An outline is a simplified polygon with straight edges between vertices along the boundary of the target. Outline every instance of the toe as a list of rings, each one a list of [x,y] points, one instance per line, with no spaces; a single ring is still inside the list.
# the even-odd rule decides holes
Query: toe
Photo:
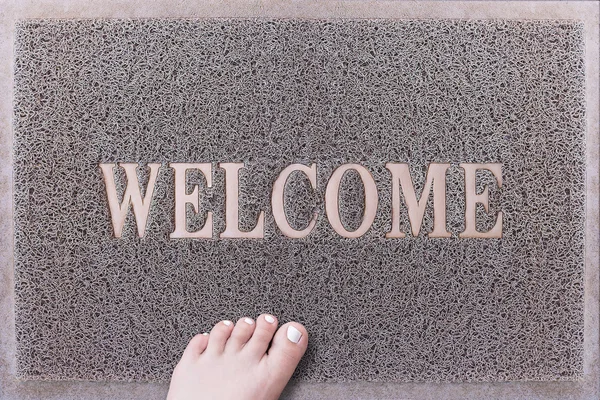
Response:
[[[193,337],[188,344],[182,356],[182,360],[192,361],[198,358],[205,350],[208,344],[209,338],[208,333],[200,334]]]
[[[238,351],[247,344],[248,341],[251,337],[255,329],[255,322],[250,318],[246,317],[242,318],[237,322],[229,340],[227,341],[226,348],[228,350]]]
[[[214,326],[210,334],[206,352],[212,352],[221,353],[224,351],[225,345],[229,338],[233,329],[233,322],[226,320],[218,323]]]
[[[282,391],[295,369],[306,350],[308,342],[308,334],[305,328],[301,324],[294,322],[290,322],[279,328],[274,337],[266,358],[269,369],[277,382],[280,382]]]
[[[261,314],[256,321],[256,327],[253,334],[248,343],[245,350],[255,356],[255,358],[260,359],[265,355],[269,345],[272,340],[276,330],[277,330],[277,319],[273,316],[269,314]]]

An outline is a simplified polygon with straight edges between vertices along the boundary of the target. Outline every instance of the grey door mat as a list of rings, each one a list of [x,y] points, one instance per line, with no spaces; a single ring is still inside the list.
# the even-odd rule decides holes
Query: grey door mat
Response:
[[[268,312],[303,323],[310,332],[310,345],[295,378],[312,381],[443,381],[574,380],[583,374],[584,83],[582,25],[567,21],[341,20],[215,20],[33,20],[19,23],[16,42],[14,171],[16,314],[18,374],[25,379],[166,380],[190,337],[220,320]],[[359,238],[345,238],[333,229],[325,209],[326,188],[334,171],[343,164],[360,164],[367,169],[378,191],[378,207],[372,226]],[[417,196],[425,185],[428,165],[446,162],[446,228],[452,237],[428,237],[434,226],[433,201],[439,193],[429,197],[420,232],[413,237],[403,195],[397,225],[405,238],[386,238],[392,227],[393,180],[386,163],[408,163]],[[135,219],[130,209],[120,238],[115,237],[101,163],[140,163],[139,176],[143,189],[150,178],[148,164],[160,162],[144,237],[139,239]],[[213,239],[171,238],[175,217],[175,174],[169,163],[212,163],[212,185],[195,169],[187,175],[187,193],[199,188],[199,214],[186,205],[187,231],[197,231],[206,224],[206,211],[213,211]],[[475,173],[477,194],[489,189],[489,210],[476,206],[477,230],[489,231],[502,215],[502,238],[465,238],[466,186],[463,164],[502,164],[501,180],[484,168]],[[225,228],[225,174],[219,163],[246,163],[239,175],[239,230],[250,231],[264,210],[264,237],[259,239],[220,238]],[[284,168],[295,163],[317,166],[314,191],[305,175],[292,173],[283,193],[285,209],[291,228],[302,230],[317,212],[315,229],[305,238],[286,238],[277,226],[271,205],[272,186]],[[343,176],[339,193],[339,218],[346,231],[360,229],[366,196],[360,176],[352,170]],[[124,195],[124,169],[115,169],[118,195]]]

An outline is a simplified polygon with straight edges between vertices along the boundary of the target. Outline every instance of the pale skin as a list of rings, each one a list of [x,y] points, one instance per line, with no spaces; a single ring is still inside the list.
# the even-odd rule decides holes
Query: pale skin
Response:
[[[246,317],[240,319],[235,325],[230,321],[222,321],[216,324],[209,333],[200,334],[191,339],[173,373],[167,400],[232,399],[240,400],[251,399],[278,399],[307,348],[308,336],[306,329],[300,324],[295,322],[287,323],[278,328],[277,318],[269,314],[262,314],[256,320]]]

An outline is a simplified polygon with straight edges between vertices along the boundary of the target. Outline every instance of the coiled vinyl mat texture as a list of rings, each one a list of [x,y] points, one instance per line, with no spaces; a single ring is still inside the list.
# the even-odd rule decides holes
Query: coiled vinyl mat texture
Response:
[[[167,380],[189,339],[219,321],[268,312],[303,323],[310,333],[310,346],[294,377],[304,381],[454,381],[573,380],[582,376],[585,122],[582,24],[572,21],[358,20],[209,19],[205,20],[25,20],[17,25],[15,74],[14,147],[16,314],[18,374],[25,379]],[[428,238],[434,220],[431,195],[420,234],[399,239],[384,238],[391,227],[392,185],[386,162],[408,163],[419,195],[429,163],[452,163],[447,173],[447,225],[451,238]],[[345,163],[359,163],[369,170],[378,186],[379,206],[372,228],[359,239],[342,238],[330,227],[324,207],[325,187],[334,169]],[[138,162],[141,187],[148,179],[147,163],[161,163],[145,237],[139,239],[131,210],[121,239],[114,236],[100,163]],[[211,189],[197,172],[187,174],[188,191],[199,185],[200,211],[197,215],[188,205],[188,231],[202,227],[208,209],[214,212],[214,239],[170,239],[174,221],[174,173],[169,162],[213,162],[213,185]],[[477,173],[477,190],[489,189],[489,211],[477,206],[478,230],[490,230],[500,210],[504,216],[502,239],[459,239],[465,225],[465,181],[459,163],[502,163],[503,186],[485,169]],[[265,239],[219,239],[224,227],[224,173],[218,162],[246,162],[240,174],[239,225],[243,231],[254,227],[260,209],[265,212]],[[305,228],[315,210],[319,216],[315,229],[304,239],[285,238],[276,226],[271,209],[271,188],[279,173],[291,163],[317,164],[317,187],[313,191],[305,175],[293,173],[285,189],[285,211],[293,227]],[[348,230],[356,229],[362,221],[365,192],[356,171],[344,174],[339,198],[341,219]],[[400,219],[402,231],[411,232],[403,202]],[[124,172],[118,169],[119,193],[123,193]]]

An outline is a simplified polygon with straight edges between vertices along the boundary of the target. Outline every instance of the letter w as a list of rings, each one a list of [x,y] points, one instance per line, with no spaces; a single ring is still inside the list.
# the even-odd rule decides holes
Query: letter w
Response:
[[[124,223],[131,203],[134,213],[139,237],[143,237],[145,233],[148,216],[158,172],[161,164],[147,164],[150,168],[150,175],[144,199],[142,199],[139,183],[137,176],[136,169],[138,165],[134,163],[118,163],[125,170],[127,183],[122,202],[119,205],[114,175],[114,170],[116,164],[109,163],[107,164],[101,163],[100,167],[103,173],[114,233],[115,237],[121,238]]]

